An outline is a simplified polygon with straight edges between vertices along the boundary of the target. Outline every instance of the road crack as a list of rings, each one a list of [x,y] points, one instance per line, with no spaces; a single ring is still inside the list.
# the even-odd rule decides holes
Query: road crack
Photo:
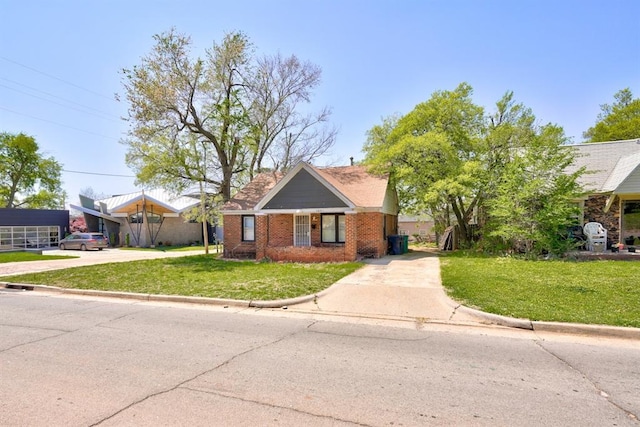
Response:
[[[534,343],[545,352],[558,360],[572,370],[580,374],[586,381],[590,383],[594,390],[610,404],[617,409],[622,412],[630,419],[637,422],[639,421],[639,415],[632,412],[616,402],[610,397],[610,395],[585,373],[560,356],[544,346],[543,346],[541,341],[535,340]]]
[[[212,395],[248,403],[256,404],[267,407],[277,409],[282,409],[319,418],[331,420],[331,421],[347,423],[359,426],[368,427],[371,425],[340,418],[328,415],[320,414],[301,410],[296,408],[279,405],[256,400],[243,398],[226,393],[215,391],[208,391],[186,387],[182,387],[183,389],[195,392]]]
[[[275,340],[255,346],[236,354],[224,361],[211,368],[197,374],[180,382],[173,386],[150,394],[127,405],[108,416],[90,425],[90,427],[98,426],[103,423],[113,418],[127,410],[150,399],[176,390],[180,388],[191,390],[193,389],[184,386],[184,385],[201,377],[217,370],[231,363],[235,360],[243,356],[278,343],[279,343],[304,331],[317,322],[314,321],[303,330],[296,331],[285,335]],[[196,391],[204,392],[202,390],[193,390]]]
[[[22,347],[52,339],[71,333],[75,332],[77,330],[64,330],[47,328],[27,327],[23,327],[23,328],[35,330],[40,330],[55,331],[59,333],[45,337],[40,338],[25,342],[20,343],[10,347],[5,348],[0,350],[0,353],[3,353]]]

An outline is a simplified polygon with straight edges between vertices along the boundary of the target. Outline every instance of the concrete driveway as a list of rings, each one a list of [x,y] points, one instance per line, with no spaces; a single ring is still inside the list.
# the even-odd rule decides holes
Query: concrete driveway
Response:
[[[410,319],[427,322],[440,322],[477,323],[479,318],[457,310],[458,305],[447,296],[441,283],[439,259],[435,253],[426,251],[413,251],[402,255],[389,255],[379,259],[367,260],[366,266],[336,282],[328,291],[322,293],[313,301],[289,306],[289,310],[328,314],[345,314],[354,316],[396,319]]]
[[[97,264],[120,262],[171,257],[179,257],[191,255],[204,254],[204,250],[184,251],[168,251],[168,252],[149,250],[122,250],[118,248],[107,248],[101,251],[56,250],[44,250],[42,255],[60,255],[78,257],[70,259],[59,259],[24,262],[4,263],[0,265],[0,276],[14,275],[19,274],[45,271]]]

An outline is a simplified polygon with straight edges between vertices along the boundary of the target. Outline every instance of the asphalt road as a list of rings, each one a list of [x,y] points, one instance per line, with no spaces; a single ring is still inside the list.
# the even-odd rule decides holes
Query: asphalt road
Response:
[[[335,426],[370,425],[374,426],[459,425],[637,426],[640,413],[640,342],[557,335],[493,328],[417,325],[398,327],[360,323],[323,321],[284,311],[253,310],[74,297],[4,289],[0,291],[0,426],[107,426],[290,425]]]

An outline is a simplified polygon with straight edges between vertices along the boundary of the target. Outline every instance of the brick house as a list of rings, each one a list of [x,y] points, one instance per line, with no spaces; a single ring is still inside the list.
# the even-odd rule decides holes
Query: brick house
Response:
[[[587,172],[578,180],[585,190],[585,196],[580,202],[582,213],[579,223],[594,222],[600,222],[608,232],[607,247],[631,237],[640,237],[640,139],[596,143],[585,143],[572,146],[576,151],[575,161],[569,172],[585,167]]]
[[[269,172],[260,174],[223,206],[222,211],[225,230],[224,253],[225,258],[241,258],[270,259],[276,261],[317,262],[334,262],[351,261],[365,257],[381,257],[387,253],[387,236],[397,233],[398,202],[396,193],[387,176],[377,176],[370,173],[362,166],[353,166],[320,168],[301,162],[285,174]]]

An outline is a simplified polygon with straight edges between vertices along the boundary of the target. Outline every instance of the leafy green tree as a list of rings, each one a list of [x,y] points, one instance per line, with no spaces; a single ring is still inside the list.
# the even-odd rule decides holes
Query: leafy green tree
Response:
[[[564,254],[571,247],[571,242],[566,239],[567,226],[573,223],[578,214],[578,208],[575,201],[582,192],[576,180],[584,171],[567,174],[564,170],[574,161],[573,153],[561,128],[550,124],[538,128],[532,124],[527,133],[526,143],[512,150],[511,158],[505,163],[496,186],[495,196],[487,200],[489,220],[485,231],[489,237],[498,238],[509,250],[523,252],[527,255],[538,255],[546,251],[556,255]]]
[[[240,32],[227,34],[221,42],[206,50],[204,58],[192,58],[190,37],[171,31],[154,36],[156,43],[150,54],[142,58],[141,65],[123,71],[123,84],[129,104],[130,137],[124,142],[128,147],[126,161],[136,172],[139,181],[179,192],[206,179],[207,186],[214,187],[223,201],[229,200],[234,186],[240,185],[265,167],[285,168],[296,160],[309,160],[325,153],[333,143],[336,132],[320,135],[311,131],[328,120],[328,109],[317,116],[302,116],[297,112],[298,104],[309,101],[312,89],[319,83],[320,70],[311,64],[299,62],[295,56],[284,58],[279,56],[258,58],[248,38]],[[277,164],[266,165],[266,159],[279,159]]]
[[[531,110],[514,101],[513,92],[507,92],[496,104],[496,111],[489,115],[471,101],[472,88],[464,82],[453,91],[439,91],[404,117],[391,117],[371,129],[364,147],[366,161],[374,170],[389,172],[396,183],[404,211],[411,213],[429,213],[443,228],[453,216],[460,229],[463,243],[470,244],[474,237],[470,224],[475,220],[484,239],[490,244],[500,243],[514,249],[538,253],[543,249],[556,251],[560,241],[559,232],[570,223],[575,207],[573,203],[578,191],[576,176],[564,175],[564,170],[573,160],[573,151],[564,145],[567,141],[561,128],[552,125],[538,126]]]
[[[398,119],[389,119],[380,126],[374,127],[368,134],[368,140],[365,146],[365,162],[380,172],[390,172],[397,186],[403,210],[414,213],[442,211],[448,209],[454,214],[461,229],[463,241],[469,243],[473,237],[469,225],[481,193],[480,183],[484,173],[481,162],[483,122],[483,109],[471,102],[472,87],[463,82],[453,91],[436,91],[429,100],[416,106],[413,111]]]
[[[607,104],[601,105],[601,113],[598,115],[596,124],[583,133],[586,142],[598,142],[622,140],[640,138],[640,98],[634,99],[631,91],[628,87],[617,92],[614,96],[615,102],[611,105]]]
[[[52,157],[46,157],[39,151],[39,147],[34,138],[22,133],[16,134],[0,133],[0,205],[7,208],[44,208],[55,209],[64,207],[65,192],[61,189],[61,174],[62,166]]]

